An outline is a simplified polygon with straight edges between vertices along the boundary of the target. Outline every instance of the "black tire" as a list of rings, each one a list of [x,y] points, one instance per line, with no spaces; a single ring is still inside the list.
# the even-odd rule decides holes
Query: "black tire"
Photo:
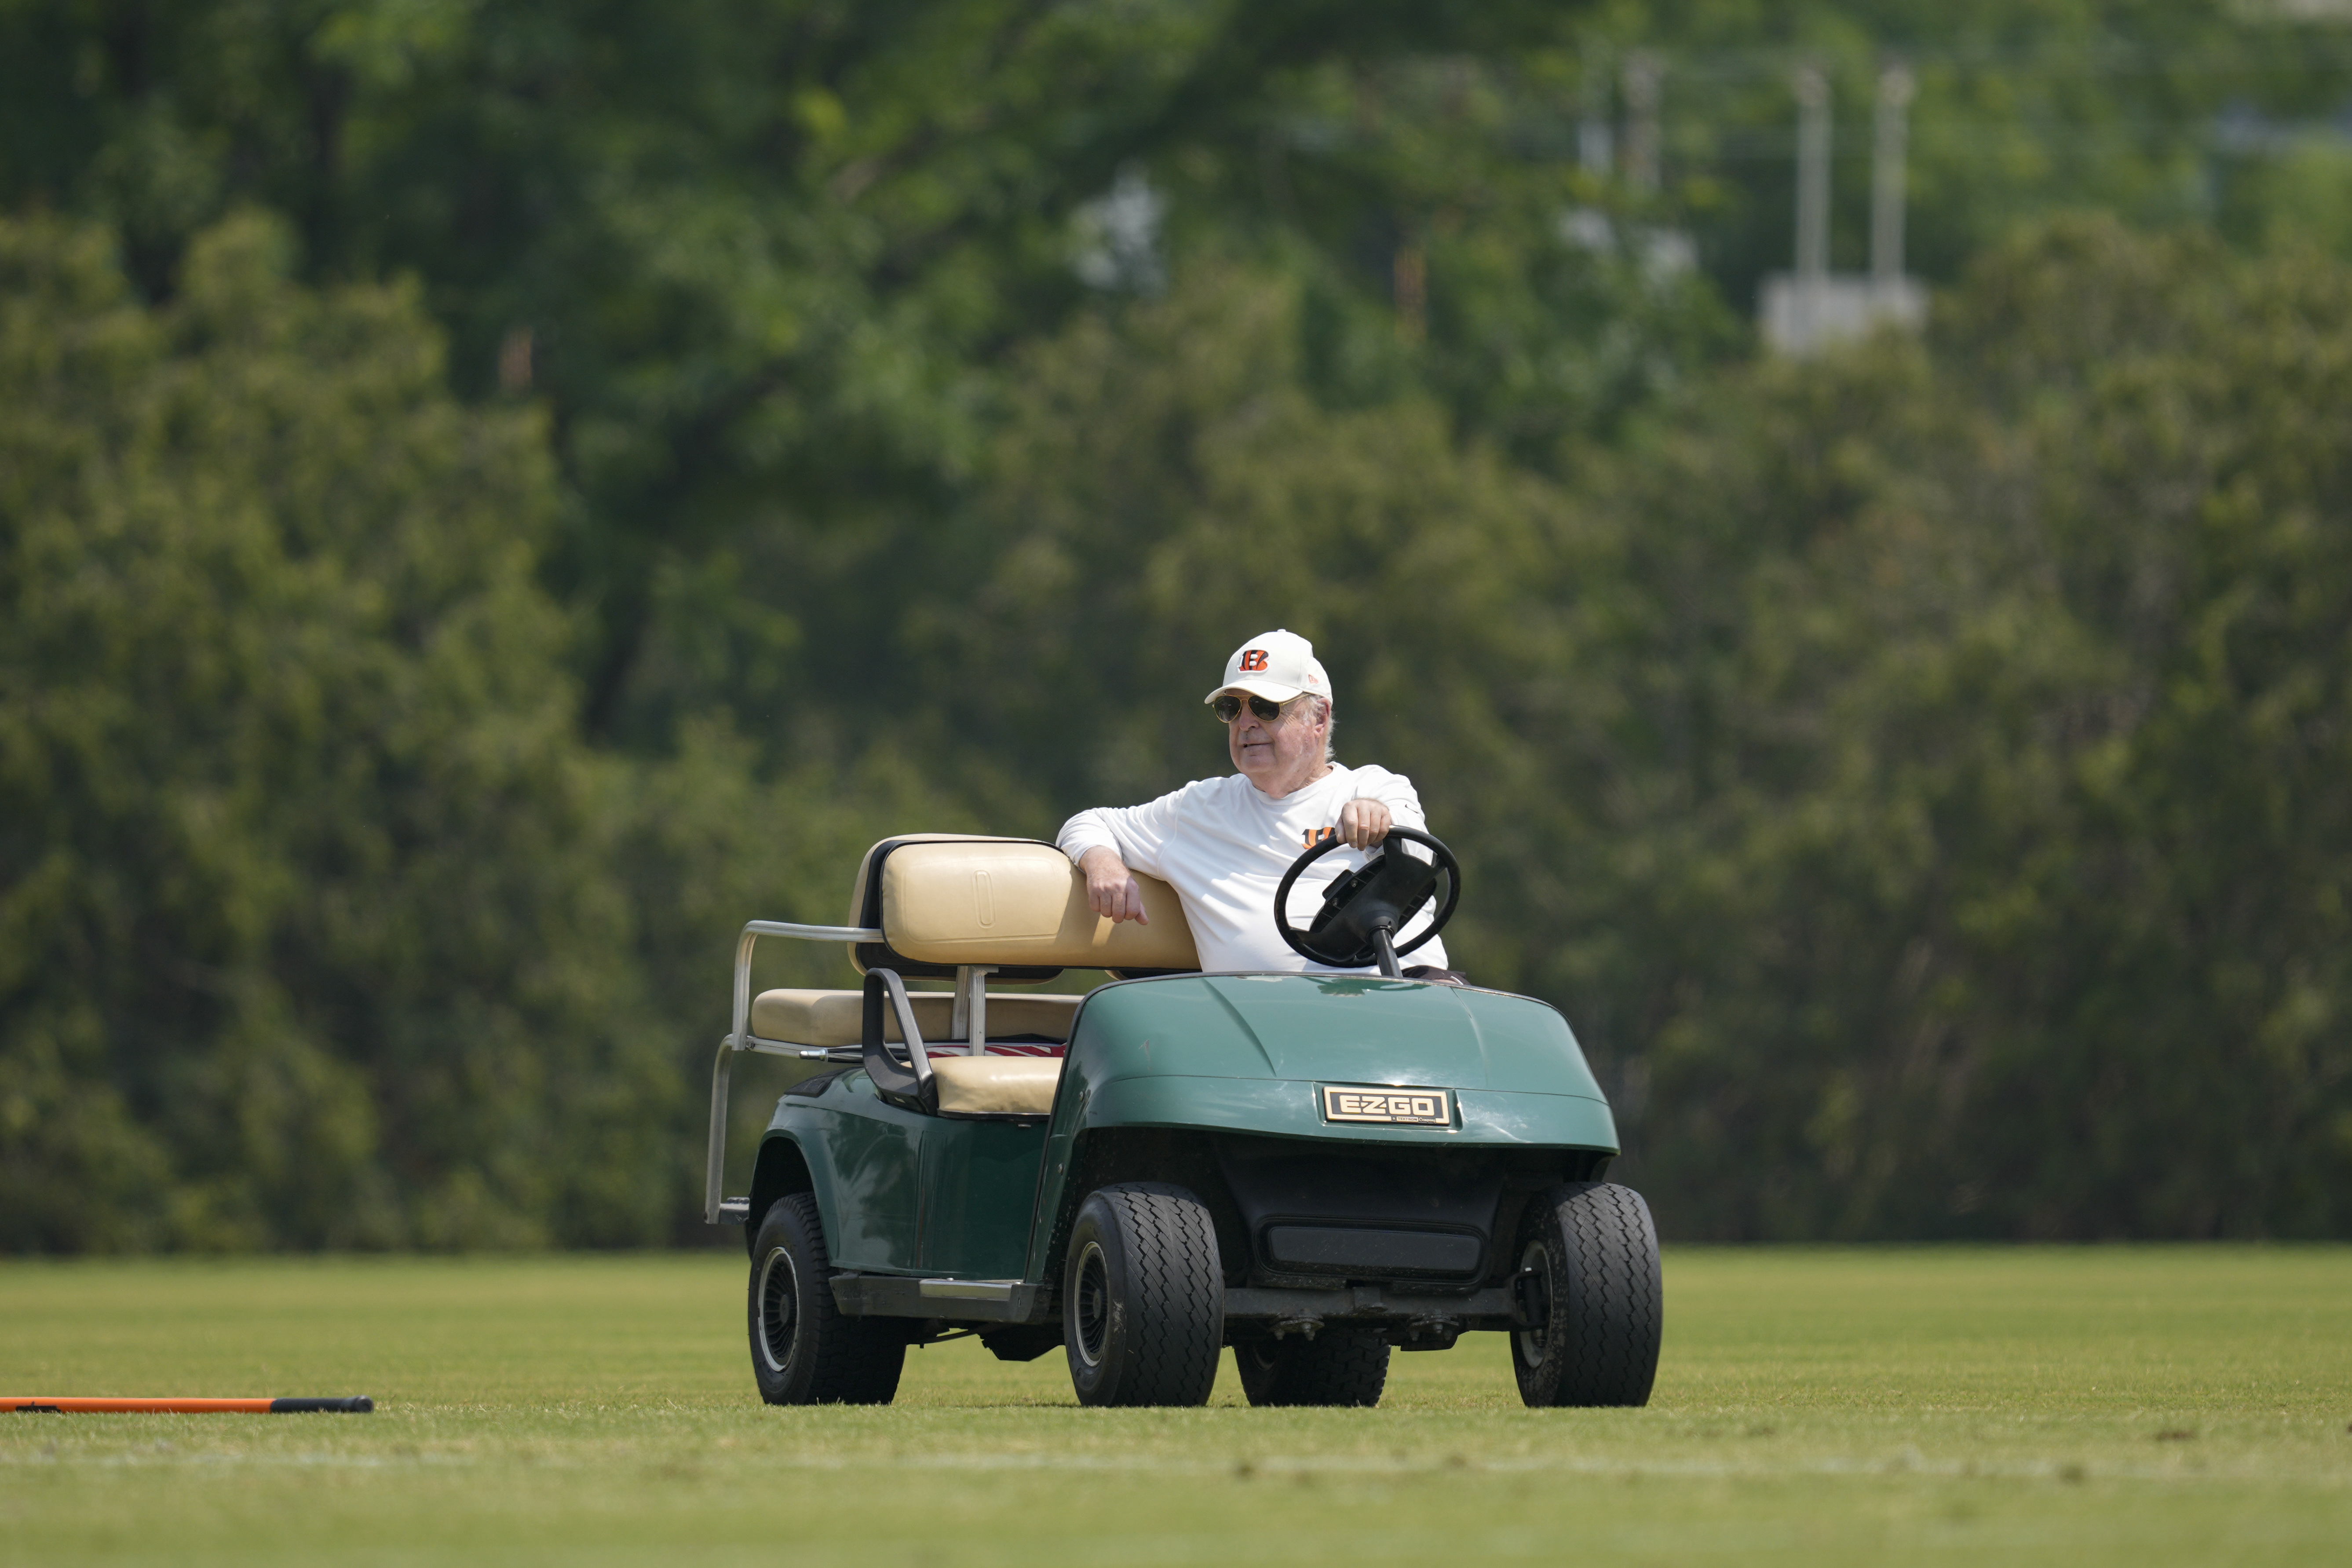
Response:
[[[1213,1386],[1223,1340],[1223,1289],[1220,1256],[1209,1212],[1190,1191],[1162,1184],[1124,1184],[1098,1189],[1083,1201],[1070,1232],[1064,1293],[1065,1344],[1074,1386],[1082,1404],[1097,1406],[1197,1405],[1206,1403]]]
[[[762,1399],[770,1405],[887,1404],[893,1399],[903,1368],[906,1342],[903,1326],[895,1321],[852,1318],[838,1312],[830,1284],[832,1272],[814,1196],[806,1193],[781,1197],[768,1209],[752,1245],[748,1317],[752,1367]]]
[[[1539,1326],[1512,1331],[1513,1365],[1521,1397],[1528,1406],[1640,1406],[1647,1404],[1653,1387],[1662,1338],[1663,1296],[1656,1234],[1648,1206],[1637,1192],[1612,1183],[1579,1183],[1555,1187],[1530,1205],[1519,1237],[1520,1299]]]
[[[1262,1339],[1237,1342],[1234,1349],[1243,1387],[1250,1404],[1256,1406],[1376,1406],[1383,1393],[1391,1358],[1391,1346],[1375,1332],[1328,1326],[1315,1338]]]

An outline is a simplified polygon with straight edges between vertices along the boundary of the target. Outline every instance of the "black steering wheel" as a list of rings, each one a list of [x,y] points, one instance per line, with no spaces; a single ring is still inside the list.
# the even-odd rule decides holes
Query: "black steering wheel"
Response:
[[[1336,968],[1360,968],[1377,963],[1384,976],[1402,978],[1398,960],[1433,939],[1454,913],[1460,887],[1459,862],[1444,844],[1426,833],[1394,826],[1383,838],[1380,853],[1359,870],[1332,883],[1306,933],[1297,930],[1288,918],[1288,897],[1300,874],[1321,857],[1346,845],[1336,834],[1307,850],[1286,869],[1276,891],[1274,913],[1277,931],[1293,950],[1313,962]],[[1400,948],[1393,945],[1393,936],[1431,900],[1441,870],[1446,875],[1446,893],[1428,929]],[[1424,847],[1436,857],[1432,864],[1402,851],[1406,840]]]

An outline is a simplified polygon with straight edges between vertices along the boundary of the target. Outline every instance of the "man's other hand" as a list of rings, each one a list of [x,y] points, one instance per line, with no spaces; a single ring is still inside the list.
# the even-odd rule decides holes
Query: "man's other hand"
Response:
[[[1338,818],[1338,833],[1349,847],[1360,850],[1374,846],[1382,840],[1393,826],[1392,814],[1388,806],[1376,799],[1358,798],[1345,803]]]
[[[1114,850],[1098,846],[1087,851],[1078,862],[1087,882],[1087,900],[1090,909],[1098,915],[1110,919],[1114,923],[1131,920],[1141,925],[1149,925],[1139,885]]]

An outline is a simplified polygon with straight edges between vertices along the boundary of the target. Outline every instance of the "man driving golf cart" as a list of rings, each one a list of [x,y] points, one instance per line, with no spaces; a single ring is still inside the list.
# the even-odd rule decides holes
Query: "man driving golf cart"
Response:
[[[1203,701],[1226,727],[1234,774],[1197,781],[1140,806],[1082,811],[1064,825],[1056,843],[1085,875],[1088,907],[1109,921],[1149,923],[1136,871],[1171,884],[1182,905],[1205,971],[1369,973],[1315,962],[1281,939],[1273,915],[1277,888],[1301,852],[1334,837],[1357,852],[1380,845],[1395,825],[1426,832],[1426,820],[1409,778],[1376,766],[1350,769],[1332,758],[1332,685],[1309,640],[1281,628],[1250,639],[1227,659],[1222,682]],[[1423,945],[1428,962],[1405,971],[1407,977],[1456,983],[1438,939]],[[1356,868],[1336,854],[1326,858],[1325,886]]]
[[[1662,1303],[1655,1232],[1640,1195],[1605,1179],[1619,1143],[1608,1105],[1564,1017],[1546,1001],[1467,986],[1448,971],[1402,967],[1435,941],[1459,903],[1461,869],[1401,775],[1330,761],[1330,684],[1305,639],[1276,630],[1237,649],[1211,699],[1237,771],[1133,808],[1081,812],[1052,846],[1034,840],[909,833],[876,843],[856,869],[845,926],[750,921],[736,947],[732,1026],[713,1065],[705,1217],[741,1223],[751,1258],[746,1324],[760,1396],[775,1405],[891,1400],[910,1347],[971,1333],[996,1356],[1022,1361],[1062,1350],[1077,1399],[1093,1405],[1200,1405],[1228,1346],[1253,1405],[1370,1405],[1381,1397],[1392,1351],[1442,1351],[1468,1331],[1508,1334],[1517,1392],[1528,1405],[1643,1404],[1656,1372]],[[742,1051],[793,1062],[741,1197],[725,1197],[728,1077]],[[762,936],[847,944],[860,989],[752,991],[752,946]],[[1070,970],[1116,976],[1079,995],[1032,992]],[[1288,897],[1302,882],[1322,896],[1303,920]]]

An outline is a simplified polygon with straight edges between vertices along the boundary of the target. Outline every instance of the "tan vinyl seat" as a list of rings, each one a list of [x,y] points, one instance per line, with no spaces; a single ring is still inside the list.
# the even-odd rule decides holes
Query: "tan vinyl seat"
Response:
[[[937,964],[1054,968],[1198,970],[1199,958],[1181,902],[1172,887],[1149,876],[1135,877],[1150,924],[1114,923],[1088,908],[1085,876],[1054,846],[1028,840],[926,839],[900,843],[881,865],[878,911],[860,906],[861,918],[884,929],[889,949],[909,960]]]
[[[761,1038],[819,1047],[857,1047],[863,1042],[863,993],[850,990],[782,989],[762,993],[751,1003],[751,1033]],[[985,1027],[990,1039],[1035,1035],[1055,1041],[1066,1041],[1081,995],[990,992],[986,999]],[[950,993],[914,992],[909,994],[918,1029],[929,1044],[950,1037],[954,997]],[[902,1038],[894,1007],[884,1007],[885,1038],[897,1043]]]
[[[941,1056],[931,1059],[938,1110],[945,1115],[1042,1117],[1051,1113],[1063,1062],[1055,1058]]]

